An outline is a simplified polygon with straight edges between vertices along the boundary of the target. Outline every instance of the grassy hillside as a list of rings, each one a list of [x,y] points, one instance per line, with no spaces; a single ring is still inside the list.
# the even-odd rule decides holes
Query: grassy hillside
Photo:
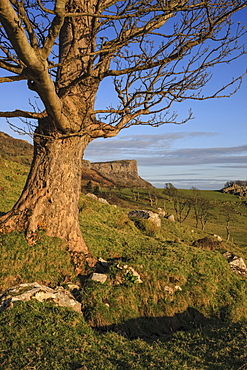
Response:
[[[53,287],[59,284],[65,287],[69,281],[77,283],[80,288],[80,297],[83,307],[83,315],[47,304],[35,302],[22,303],[0,314],[0,369],[140,369],[236,369],[244,369],[247,364],[246,338],[247,334],[247,280],[232,272],[222,254],[226,250],[243,256],[247,262],[246,239],[246,206],[236,197],[216,192],[201,192],[213,203],[212,218],[206,225],[205,231],[195,228],[192,215],[182,224],[162,219],[162,228],[157,228],[147,220],[138,223],[128,219],[126,207],[144,209],[162,207],[168,213],[174,213],[173,205],[161,190],[151,194],[144,190],[114,189],[110,191],[105,189],[101,193],[118,206],[106,205],[82,195],[79,203],[81,228],[90,250],[95,258],[104,258],[109,264],[106,283],[101,284],[87,279],[93,268],[86,267],[76,278],[70,256],[64,244],[56,238],[48,238],[41,232],[36,244],[30,248],[21,232],[0,236],[0,291],[19,283],[36,281]],[[13,205],[21,190],[29,167],[2,158],[0,177],[0,212],[5,212]],[[225,225],[220,209],[222,202],[233,202],[239,211],[232,223],[232,234],[235,242],[225,240],[209,248],[196,247],[194,241],[215,233],[224,237]],[[133,274],[126,272],[125,265],[132,267],[139,273],[142,283],[138,284]]]
[[[13,138],[7,134],[0,131],[0,156],[4,159],[10,160],[10,161],[24,164],[29,165],[31,162],[33,151],[33,146],[26,141],[25,140],[15,139]]]

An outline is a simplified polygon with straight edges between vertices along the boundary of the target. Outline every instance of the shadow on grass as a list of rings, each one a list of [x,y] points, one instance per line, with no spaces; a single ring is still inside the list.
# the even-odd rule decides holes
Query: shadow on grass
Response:
[[[173,317],[142,317],[134,319],[131,319],[121,324],[115,324],[107,326],[95,327],[93,328],[96,330],[103,333],[109,331],[113,331],[129,339],[135,339],[139,338],[148,341],[148,342],[158,340],[167,340],[170,336],[176,332],[181,331],[190,331],[195,329],[202,328],[206,326],[214,324],[220,320],[216,319],[211,319],[207,318],[201,313],[197,309],[189,307],[185,312],[175,314]]]

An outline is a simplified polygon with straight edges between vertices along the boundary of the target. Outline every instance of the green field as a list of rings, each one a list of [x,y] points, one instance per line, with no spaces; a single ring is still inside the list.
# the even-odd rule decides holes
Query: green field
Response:
[[[76,276],[66,245],[56,238],[48,238],[41,231],[36,245],[29,246],[21,232],[0,236],[0,291],[19,283],[36,281],[52,287],[59,285],[66,286],[71,281],[80,285],[80,298],[83,308],[83,315],[47,303],[31,302],[21,303],[0,314],[0,368],[5,370],[28,369],[46,370],[55,369],[188,369],[192,370],[207,369],[247,369],[247,280],[231,271],[227,262],[221,254],[225,251],[233,252],[247,261],[247,207],[242,200],[234,196],[211,191],[202,191],[200,195],[212,203],[211,214],[203,232],[200,226],[196,229],[193,211],[183,223],[169,221],[163,217],[161,228],[156,227],[149,221],[138,222],[128,218],[127,213],[130,209],[150,209],[157,211],[158,207],[165,209],[167,214],[175,214],[173,204],[162,189],[145,190],[141,189],[100,189],[100,194],[118,207],[102,204],[82,194],[79,205],[81,230],[93,256],[107,260],[110,264],[107,281],[103,284],[86,280],[93,269],[86,265],[80,276]],[[4,213],[14,204],[23,187],[29,169],[26,165],[1,158],[0,163],[0,212]],[[236,210],[230,224],[231,237],[229,241],[225,240],[226,224],[222,210],[226,203]],[[224,240],[211,248],[196,247],[195,241],[207,237],[213,238],[212,234],[219,234]],[[138,284],[133,275],[124,273],[118,266],[131,265],[139,274],[143,283]],[[180,190],[182,196],[192,195],[190,190]]]

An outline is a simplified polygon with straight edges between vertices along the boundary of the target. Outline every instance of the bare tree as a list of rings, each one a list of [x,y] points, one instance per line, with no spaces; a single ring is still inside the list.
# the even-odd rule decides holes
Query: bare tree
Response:
[[[185,221],[189,215],[192,207],[192,200],[190,197],[182,195],[178,193],[177,193],[173,200],[174,209],[176,213],[177,220],[181,223]]]
[[[117,0],[0,0],[0,66],[4,73],[0,79],[0,83],[12,83],[22,80],[27,80],[27,87],[38,95],[44,106],[44,111],[25,111],[18,109],[0,112],[0,117],[18,117],[37,120],[34,136],[34,157],[24,190],[15,206],[1,220],[1,231],[6,232],[16,229],[24,229],[28,238],[32,238],[42,224],[48,235],[57,236],[67,241],[70,250],[87,254],[88,250],[80,231],[78,220],[78,201],[81,184],[81,161],[85,147],[93,140],[100,137],[114,137],[121,129],[140,124],[155,126],[168,122],[182,123],[191,117],[191,113],[181,121],[169,110],[174,102],[181,102],[186,99],[199,100],[231,95],[238,89],[242,76],[226,82],[224,86],[205,97],[203,87],[211,77],[211,68],[220,64],[232,62],[245,52],[238,42],[245,32],[241,25],[233,25],[230,16],[246,6],[246,1],[240,0],[168,0],[123,1]],[[102,81],[110,76],[119,102],[115,107],[95,109],[96,94]]]
[[[192,186],[190,190],[192,191],[192,207],[194,211],[194,215],[196,223],[195,226],[197,229],[199,222],[200,219],[201,203],[203,203],[202,196],[201,198],[201,193],[199,189],[193,186]]]
[[[236,216],[237,213],[233,206],[230,204],[226,204],[228,203],[224,204],[222,208],[221,213],[224,217],[226,224],[226,240],[230,240],[231,231],[230,228],[230,223],[231,223],[237,219]]]
[[[165,187],[163,191],[165,195],[166,193],[168,197],[172,199],[171,200],[176,197],[177,197],[178,193],[178,189],[171,183],[167,183],[166,182]]]

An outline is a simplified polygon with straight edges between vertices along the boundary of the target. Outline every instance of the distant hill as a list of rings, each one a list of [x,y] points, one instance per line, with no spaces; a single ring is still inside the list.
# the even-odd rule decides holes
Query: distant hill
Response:
[[[33,146],[26,141],[25,140],[17,139],[14,138],[5,133],[1,132],[0,133],[0,156],[4,159],[6,159],[14,162],[21,163],[26,165],[30,165],[31,163],[33,151]]]

